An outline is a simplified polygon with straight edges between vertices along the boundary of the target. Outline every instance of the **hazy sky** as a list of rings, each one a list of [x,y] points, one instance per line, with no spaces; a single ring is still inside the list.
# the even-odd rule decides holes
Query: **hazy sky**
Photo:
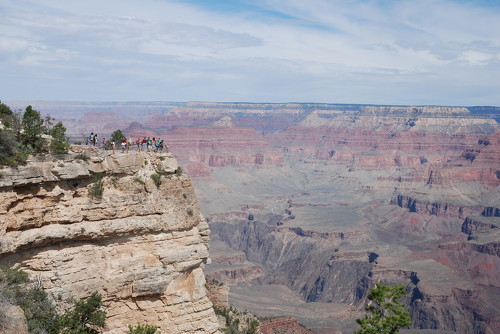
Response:
[[[22,100],[135,101],[188,101],[305,102],[460,105],[500,105],[500,0],[399,0],[358,1],[354,0],[234,0],[222,1],[200,0],[0,0],[0,99],[4,101]]]

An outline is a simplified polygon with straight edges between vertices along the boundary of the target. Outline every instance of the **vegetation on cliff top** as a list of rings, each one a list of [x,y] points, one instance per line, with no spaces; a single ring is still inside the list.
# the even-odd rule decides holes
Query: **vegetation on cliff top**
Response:
[[[30,106],[27,106],[24,112],[20,111],[13,112],[10,107],[0,101],[0,166],[5,165],[14,167],[25,164],[29,154],[43,153],[62,154],[67,153],[69,148],[66,135],[66,129],[60,121],[54,125],[52,122],[54,119],[49,116],[42,118],[41,114]]]

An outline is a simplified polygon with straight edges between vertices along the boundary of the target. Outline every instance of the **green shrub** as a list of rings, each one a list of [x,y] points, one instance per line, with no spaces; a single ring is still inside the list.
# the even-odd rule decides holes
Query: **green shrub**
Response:
[[[62,334],[83,334],[87,333],[92,334],[96,334],[101,333],[105,323],[106,312],[102,308],[102,298],[100,294],[95,292],[86,299],[78,301],[75,303],[74,307],[61,316],[59,324],[60,324]]]
[[[188,211],[187,212],[189,216],[193,216],[193,214],[194,214],[192,209],[190,208],[186,210]]]
[[[381,283],[376,283],[376,287],[370,290],[370,293],[367,298],[373,302],[364,308],[370,313],[361,319],[355,321],[362,327],[354,332],[357,334],[398,334],[400,328],[408,326],[412,324],[409,312],[404,310],[405,305],[398,300],[406,294],[406,287],[402,285],[387,286]]]
[[[39,333],[44,331],[47,333],[59,333],[59,316],[56,311],[55,307],[50,300],[47,293],[40,287],[31,287],[23,291],[22,295],[17,298],[17,303],[20,308],[23,309],[27,322],[30,333],[37,332]]]
[[[145,181],[139,176],[135,176],[133,180],[138,183],[142,185],[146,184],[145,183]]]
[[[82,145],[82,141],[76,141],[72,144],[77,145]]]
[[[74,158],[76,160],[88,161],[89,160],[89,156],[88,155],[84,153],[79,153],[81,154],[77,154]]]
[[[49,298],[47,293],[42,288],[39,281],[37,285],[30,281],[26,272],[20,269],[0,268],[0,312],[0,332],[2,332],[2,319],[6,319],[3,306],[10,304],[19,306],[23,311],[27,321],[28,329],[30,333],[47,334],[96,334],[101,333],[104,326],[106,313],[102,308],[102,299],[100,295],[95,292],[85,300],[77,301],[72,308],[62,315],[58,314],[56,308]]]
[[[8,166],[15,167],[26,164],[26,160],[28,156],[28,149],[20,144],[16,139],[15,135],[10,131],[0,130],[0,165],[4,165]]]
[[[165,157],[163,156],[161,156],[159,157],[160,161],[164,161],[165,159]]]
[[[116,176],[112,176],[111,178],[111,182],[114,187],[116,187],[117,183],[119,179],[120,178]]]
[[[98,200],[102,199],[104,190],[104,184],[103,177],[100,173],[96,173],[94,177],[94,182],[89,190],[88,194],[91,199],[95,199]]]
[[[151,178],[154,182],[157,187],[158,188],[159,188],[162,182],[161,175],[155,173],[150,175]]]
[[[67,138],[65,134],[66,133],[66,129],[61,122],[59,122],[51,128],[49,132],[53,139],[52,140],[49,148],[51,153],[56,154],[64,154],[68,153],[68,150],[70,146],[68,143]]]
[[[19,269],[5,268],[1,268],[0,271],[0,282],[8,286],[17,284],[28,283],[29,279],[28,274],[24,271]]]
[[[183,198],[186,199],[188,198],[188,194],[187,193],[183,193]]]
[[[47,293],[42,289],[40,285],[36,285],[30,284],[28,274],[24,271],[19,269],[3,268],[0,271],[0,298],[4,300],[4,303],[16,305],[22,309],[26,317],[28,328],[31,333],[40,333],[55,334],[59,333],[59,324],[58,326],[59,317],[54,306],[48,297]],[[0,309],[0,318],[5,318],[5,314]]]
[[[182,167],[178,166],[175,172],[175,173],[177,176],[181,176],[183,172]]]
[[[128,332],[127,330],[126,334],[159,334],[161,333],[157,332],[158,328],[157,326],[153,326],[147,325],[137,324],[137,325],[133,327],[130,324],[128,327]]]

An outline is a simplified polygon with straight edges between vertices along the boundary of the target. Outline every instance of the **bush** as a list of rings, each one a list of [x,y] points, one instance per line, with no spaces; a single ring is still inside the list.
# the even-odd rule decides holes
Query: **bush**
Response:
[[[50,144],[50,152],[54,154],[64,154],[68,153],[69,145],[67,141],[66,133],[66,129],[60,121],[48,132],[53,138]]]
[[[84,153],[79,153],[81,154],[77,154],[74,158],[76,160],[88,161],[89,160],[89,156],[88,155]]]
[[[3,324],[1,320],[6,318],[3,311],[8,304],[17,305],[23,310],[27,321],[28,328],[30,333],[49,334],[96,334],[101,333],[104,326],[106,314],[102,307],[102,298],[96,291],[87,299],[75,302],[73,308],[61,315],[57,313],[56,308],[49,298],[47,293],[42,289],[41,284],[35,284],[31,283],[26,272],[20,269],[0,268],[0,316],[0,331],[1,333]]]
[[[370,314],[361,319],[356,319],[356,321],[362,328],[355,331],[355,334],[398,334],[400,328],[408,326],[412,324],[408,311],[403,310],[405,305],[399,302],[399,299],[406,294],[406,287],[402,285],[387,286],[380,283],[376,283],[376,288],[372,289],[367,298],[374,303],[365,307]]]
[[[36,332],[43,332],[43,330],[47,333],[59,333],[59,318],[55,307],[49,299],[47,293],[40,287],[31,287],[24,291],[24,293],[18,298],[17,303],[23,310],[27,320],[28,328],[31,333]]]
[[[182,168],[179,166],[178,166],[175,172],[175,173],[177,176],[181,176],[183,172]]]
[[[19,269],[2,268],[0,271],[0,297],[4,300],[3,304],[8,303],[19,306],[24,312],[27,322],[28,328],[31,333],[40,333],[55,334],[59,333],[59,324],[58,326],[59,317],[54,306],[48,297],[47,293],[42,289],[40,285],[31,285],[27,273]],[[6,317],[0,309],[0,319]]]
[[[138,183],[142,185],[146,184],[145,183],[145,181],[139,176],[135,176],[133,180]]]
[[[158,188],[159,188],[162,182],[161,175],[155,173],[150,175],[151,178],[154,182],[157,187]]]
[[[103,196],[104,188],[104,184],[103,177],[100,173],[96,173],[94,177],[94,182],[90,189],[89,190],[88,194],[91,199],[101,200]]]
[[[78,301],[75,303],[74,307],[61,316],[59,324],[60,324],[62,334],[85,334],[83,333],[96,334],[101,333],[105,323],[106,312],[102,308],[102,298],[100,294],[95,292],[86,299]]]
[[[26,160],[28,156],[26,148],[21,146],[17,141],[14,134],[10,131],[0,130],[0,165],[5,165],[15,167],[26,164]]]
[[[147,325],[137,324],[137,325],[133,327],[129,325],[126,334],[159,334],[161,333],[157,332],[158,328],[159,327]]]

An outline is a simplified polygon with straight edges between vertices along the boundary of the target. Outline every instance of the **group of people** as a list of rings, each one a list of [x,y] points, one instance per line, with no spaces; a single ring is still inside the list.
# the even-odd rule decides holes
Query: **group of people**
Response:
[[[91,133],[86,139],[86,145],[94,146],[98,146],[97,138],[97,134],[94,134],[92,131]]]
[[[149,137],[145,137],[142,139],[138,138],[136,141],[137,150],[140,151],[144,151],[145,148],[149,153],[151,151],[162,152],[164,147],[164,142],[161,138],[157,138],[157,140],[154,136],[152,139]]]
[[[136,141],[137,150],[151,152],[151,151],[158,152],[163,152],[164,147],[164,143],[163,139],[154,137],[152,139],[149,137],[144,137],[143,139],[139,138]],[[100,144],[97,139],[97,135],[92,132],[86,139],[86,145],[94,146],[98,147],[102,145],[105,150],[111,148],[114,153],[117,148],[116,143],[114,140],[110,142],[103,138]],[[120,144],[122,153],[128,152],[132,142],[130,138],[125,137]]]

